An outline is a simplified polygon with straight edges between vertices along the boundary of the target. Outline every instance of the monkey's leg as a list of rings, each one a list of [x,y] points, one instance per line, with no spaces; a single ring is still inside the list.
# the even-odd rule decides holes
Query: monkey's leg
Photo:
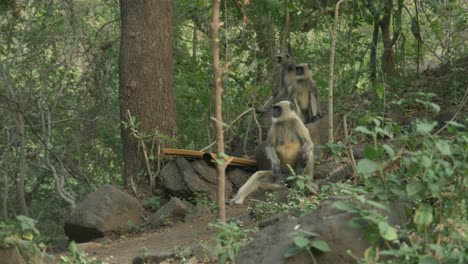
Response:
[[[229,202],[230,205],[237,204],[242,204],[245,198],[253,192],[259,189],[258,188],[275,190],[281,188],[282,185],[274,183],[273,175],[272,171],[268,170],[269,171],[259,171],[253,174],[249,179],[239,190],[236,196],[231,200]]]

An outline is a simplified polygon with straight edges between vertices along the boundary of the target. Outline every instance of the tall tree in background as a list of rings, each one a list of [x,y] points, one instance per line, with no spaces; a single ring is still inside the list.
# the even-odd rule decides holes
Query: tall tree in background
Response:
[[[399,33],[394,27],[394,33],[392,38],[391,33],[392,18],[393,8],[393,0],[385,0],[384,10],[383,13],[383,17],[380,23],[381,30],[384,49],[382,57],[382,62],[383,72],[387,75],[392,77],[395,73],[395,64],[396,64],[394,51],[393,47],[398,38]],[[401,3],[401,0],[398,0],[400,7]]]
[[[173,0],[156,1],[144,0],[135,1],[129,0],[120,0],[121,14],[120,78],[120,114],[122,122],[129,122],[127,115],[128,111],[141,123],[139,131],[154,132],[168,136],[172,136],[176,125],[173,92]],[[128,179],[135,176],[142,171],[146,171],[144,157],[142,150],[138,148],[138,142],[128,129],[122,127],[123,154],[124,166],[124,183],[129,184]]]

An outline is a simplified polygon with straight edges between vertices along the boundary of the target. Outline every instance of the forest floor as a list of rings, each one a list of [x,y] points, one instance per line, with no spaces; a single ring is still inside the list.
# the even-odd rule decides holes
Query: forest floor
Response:
[[[104,263],[113,264],[130,264],[136,256],[161,256],[168,255],[172,253],[179,253],[192,248],[199,246],[205,247],[210,252],[215,246],[215,238],[216,232],[214,227],[209,226],[210,223],[214,223],[217,218],[216,214],[209,214],[187,222],[177,222],[157,230],[148,229],[138,233],[112,237],[105,237],[94,242],[78,244],[78,249],[87,253],[86,259],[90,259],[94,258]],[[249,213],[246,206],[234,206],[232,207],[227,207],[226,210],[228,220],[240,219],[245,224],[250,224],[250,220]],[[60,256],[63,255],[71,256],[68,251],[61,254],[56,254],[56,260],[51,263],[60,263]]]

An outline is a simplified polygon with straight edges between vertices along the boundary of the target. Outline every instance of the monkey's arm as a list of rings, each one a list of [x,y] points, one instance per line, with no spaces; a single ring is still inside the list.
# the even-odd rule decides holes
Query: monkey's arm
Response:
[[[277,155],[275,150],[271,144],[268,144],[265,148],[265,150],[267,157],[271,162],[271,165],[274,177],[280,176],[281,172],[280,161]]]
[[[320,107],[319,98],[318,98],[316,93],[312,92],[310,92],[309,95],[309,105],[308,110],[309,120],[306,121],[310,122],[314,122],[319,119],[321,115],[320,111]]]
[[[289,101],[291,101],[293,103],[294,107],[294,112],[297,114],[304,124],[307,123],[307,119],[305,115],[302,112],[298,101],[296,97],[294,96],[289,96]]]
[[[305,173],[309,175],[313,176],[314,156],[314,145],[311,139],[309,131],[304,124],[298,123],[297,122],[296,127],[297,135],[302,145],[300,153],[299,160],[296,167],[296,173],[300,174]]]
[[[313,150],[314,152],[314,146],[312,142],[305,142],[302,147],[301,150],[298,163],[297,162],[296,173],[301,176],[304,172],[307,174],[312,174],[311,170],[313,170],[314,160],[314,155]]]

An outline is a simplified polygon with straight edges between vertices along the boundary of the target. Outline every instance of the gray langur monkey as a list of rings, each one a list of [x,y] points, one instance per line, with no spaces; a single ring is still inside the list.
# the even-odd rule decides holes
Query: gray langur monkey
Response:
[[[259,171],[253,174],[243,186],[239,190],[237,194],[233,199],[229,201],[229,204],[242,204],[245,198],[250,194],[258,189],[278,190],[284,187],[287,176],[290,175],[288,164],[293,168],[298,175],[309,175],[313,177],[314,159],[314,145],[311,139],[309,132],[296,112],[295,105],[292,101],[280,101],[273,106],[272,113],[272,124],[266,140],[265,152],[268,159],[271,163],[272,170]]]
[[[287,53],[285,54],[277,55],[276,58],[277,58],[277,62],[280,66],[280,79],[279,88],[278,92],[273,95],[278,99],[285,99],[287,95],[287,90],[290,85],[292,85],[295,80],[295,62],[293,58]],[[276,96],[279,94],[285,97],[284,98],[280,98],[280,96]]]
[[[316,85],[312,78],[311,70],[309,64],[302,63],[295,65],[295,79],[293,83],[288,88],[288,98],[295,101],[298,112],[300,116],[304,123],[309,123],[314,122],[321,118],[322,114],[320,104],[320,95]]]
[[[276,55],[277,62],[280,67],[280,78],[278,86],[273,86],[272,92],[272,96],[266,101],[260,109],[260,112],[269,112],[273,104],[283,100],[288,100],[288,88],[295,80],[296,75],[295,72],[295,63],[293,57],[288,53],[283,54]]]

